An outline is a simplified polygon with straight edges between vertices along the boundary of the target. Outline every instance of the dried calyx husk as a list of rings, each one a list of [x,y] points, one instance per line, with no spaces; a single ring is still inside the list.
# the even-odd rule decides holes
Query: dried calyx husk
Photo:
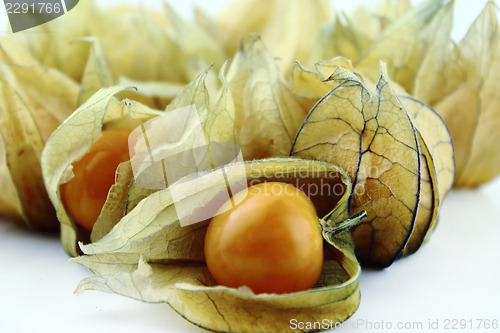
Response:
[[[63,244],[70,255],[79,255],[78,242],[84,255],[73,260],[92,269],[96,275],[83,281],[77,291],[93,289],[117,293],[148,302],[167,302],[190,321],[209,329],[223,331],[255,331],[257,317],[263,332],[288,331],[290,318],[328,318],[335,322],[343,321],[356,310],[359,300],[358,281],[359,265],[355,256],[350,228],[368,212],[367,221],[355,226],[352,232],[359,256],[366,263],[387,266],[400,254],[416,251],[436,221],[439,205],[453,182],[454,169],[451,139],[445,125],[431,108],[410,96],[397,97],[392,90],[384,70],[373,97],[357,75],[343,67],[353,68],[345,58],[319,64],[317,74],[296,66],[303,73],[294,73],[294,88],[315,86],[306,97],[289,93],[290,87],[272,72],[273,60],[254,35],[240,51],[240,60],[223,64],[219,74],[222,87],[215,103],[211,104],[205,83],[210,67],[201,73],[177,95],[164,112],[195,104],[208,142],[230,142],[238,144],[241,139],[241,125],[256,128],[257,124],[245,116],[259,110],[245,102],[245,98],[258,98],[261,87],[270,87],[303,108],[316,98],[314,91],[327,92],[309,113],[290,148],[293,155],[301,155],[309,159],[278,157],[224,166],[230,169],[245,165],[247,184],[263,181],[287,181],[299,187],[332,181],[329,186],[344,184],[341,196],[316,196],[313,200],[321,216],[327,215],[323,225],[331,256],[327,256],[323,275],[314,289],[286,295],[254,295],[247,290],[216,286],[203,261],[203,243],[207,222],[181,227],[172,195],[177,187],[185,189],[183,198],[194,210],[207,206],[216,195],[206,182],[190,185],[179,181],[160,191],[142,189],[134,180],[126,162],[117,169],[117,182],[111,189],[104,207],[91,235],[82,233],[67,214],[59,198],[59,185],[71,178],[70,165],[84,154],[97,138],[104,124],[128,121],[142,121],[164,114],[136,102],[119,103],[113,96],[121,92],[123,87],[104,88],[92,95],[54,134],[45,148],[42,161],[45,181],[61,222]],[[279,125],[286,128],[282,118],[287,109],[264,94],[263,100],[271,100]],[[267,125],[254,133],[265,138]],[[242,147],[242,153],[253,154],[250,145]],[[255,65],[257,76],[247,70],[250,63]],[[373,231],[373,238],[367,236],[367,230]],[[351,179],[355,189],[351,193]]]
[[[123,90],[117,93],[117,100],[129,98],[142,104],[132,103],[132,107],[146,110],[145,105],[155,109],[164,109],[198,72],[206,67],[205,63],[216,60],[222,64],[223,57],[218,45],[200,28],[183,20],[167,5],[163,16],[143,9],[135,11],[132,7],[105,9],[96,8],[92,1],[84,1],[76,8],[57,20],[32,29],[31,33],[18,33],[0,37],[1,51],[0,57],[2,76],[2,88],[7,97],[2,105],[0,176],[6,189],[0,197],[0,214],[36,229],[57,229],[59,225],[52,204],[47,195],[40,167],[41,153],[46,141],[54,130],[79,107],[88,108],[84,103],[100,89],[119,84],[136,87],[136,90]],[[208,89],[213,95],[220,85],[212,72],[206,72]],[[74,240],[72,246],[65,244],[66,250],[76,256]],[[95,25],[85,24],[91,18],[100,22]],[[124,107],[113,102],[111,108],[120,109]],[[122,110],[121,117],[127,120],[126,112]],[[74,234],[70,232],[63,231],[63,235]],[[115,116],[107,116],[116,122]],[[148,58],[147,62],[136,59]],[[106,119],[105,126],[111,126]]]
[[[220,78],[223,86],[219,98],[213,107],[210,108],[209,93],[205,83],[211,67],[205,69],[175,97],[165,110],[156,110],[136,101],[128,100],[121,101],[113,96],[120,96],[132,89],[121,86],[114,86],[101,89],[91,96],[69,117],[54,131],[43,150],[41,161],[43,177],[50,199],[56,210],[61,228],[61,241],[67,253],[73,256],[79,255],[78,241],[86,243],[102,238],[126,213],[129,186],[135,189],[130,161],[120,164],[116,171],[115,182],[108,194],[107,199],[91,233],[78,226],[67,212],[60,198],[60,185],[72,179],[71,164],[85,155],[104,129],[113,127],[134,128],[151,119],[178,108],[195,104],[200,119],[204,125],[207,138],[212,141],[234,142],[234,114],[234,105],[228,89],[225,73],[228,63],[227,61],[220,70]],[[100,80],[90,80],[88,86],[90,90],[96,87],[93,83]],[[140,189],[139,193],[150,193]]]
[[[110,84],[106,62],[99,53],[99,47],[96,43],[88,57],[82,82],[78,84],[62,72],[43,65],[21,50],[14,52],[11,47],[8,58],[0,61],[1,74],[0,87],[3,97],[0,107],[0,176],[5,189],[0,197],[0,214],[36,230],[56,230],[59,226],[55,211],[46,190],[41,169],[42,150],[53,131],[71,115],[77,107],[96,91]],[[8,39],[0,40],[3,46]],[[12,62],[11,56],[20,60]],[[141,97],[140,93],[133,96]]]
[[[66,74],[77,82],[81,82],[87,62],[86,58],[90,50],[88,45],[76,41],[81,38],[91,36],[101,44],[110,66],[112,76],[117,78],[121,76],[138,81],[186,83],[199,69],[201,62],[209,63],[216,60],[221,62],[225,59],[213,39],[194,23],[189,24],[180,18],[176,12],[166,4],[161,11],[147,9],[141,6],[119,5],[97,5],[94,0],[79,2],[76,7],[62,17],[31,29],[29,33],[16,33],[11,39],[12,43],[6,51],[16,48],[22,48],[28,51],[31,57],[48,67],[55,68]],[[196,52],[202,59],[197,65],[193,57]],[[185,29],[181,37],[179,30]]]
[[[373,44],[374,41],[378,38],[396,21],[411,9],[411,3],[407,0],[384,0],[379,2],[378,6],[373,13],[365,6],[360,6],[349,15],[342,13],[329,23],[323,24],[316,37],[307,62],[311,65],[318,60],[330,59],[336,56],[342,56],[352,60],[356,59]],[[304,59],[300,59],[301,63],[307,63]]]
[[[329,0],[320,0],[307,2],[300,0],[249,0],[247,1],[233,1],[221,14],[217,22],[205,26],[225,49],[227,55],[231,57],[238,51],[240,39],[248,34],[258,33],[273,55],[281,60],[277,63],[281,71],[288,74],[295,60],[306,62],[310,57],[310,51],[314,42],[314,38],[320,30],[323,24],[327,23],[334,14]]]
[[[166,108],[165,113],[193,104],[197,109],[207,142],[223,142],[238,143],[245,159],[274,156],[288,156],[293,139],[306,114],[303,109],[278,70],[276,61],[267,50],[258,36],[249,36],[232,63],[225,62],[219,72],[220,90],[216,95],[206,86],[211,74],[211,67],[206,68],[181,90]],[[92,95],[93,92],[106,86],[109,70],[100,55],[102,51],[95,39],[87,39],[93,46],[83,78],[80,93],[81,100],[87,100],[55,132],[44,151],[43,164],[44,177],[52,202],[57,210],[62,230],[62,242],[67,252],[73,256],[78,254],[77,241],[95,241],[107,233],[110,229],[125,213],[121,207],[118,214],[115,206],[120,207],[124,204],[119,199],[127,196],[128,186],[134,191],[142,192],[144,196],[152,192],[139,189],[131,178],[130,171],[123,166],[118,169],[116,186],[112,188],[100,217],[91,235],[77,226],[67,214],[59,198],[59,186],[71,178],[70,165],[83,156],[93,142],[97,139],[102,128],[110,121],[117,122],[118,118],[129,119],[128,113],[133,113],[136,121],[140,119],[144,121],[163,112],[150,109],[139,102],[130,102],[126,105],[117,103],[110,93],[121,97],[125,96],[123,89],[100,90]],[[214,95],[218,96],[213,103],[209,100]],[[137,122],[131,122],[127,126],[137,126]]]
[[[44,182],[51,201],[56,210],[57,217],[60,223],[61,239],[64,249],[71,255],[78,255],[77,244],[79,240],[88,242],[92,237],[98,237],[111,228],[114,220],[103,211],[98,219],[92,232],[93,236],[76,224],[68,213],[61,200],[60,185],[70,180],[73,176],[71,169],[73,163],[82,157],[99,137],[103,129],[112,127],[135,128],[139,124],[137,119],[149,118],[160,112],[153,110],[137,102],[129,101],[121,103],[112,96],[126,90],[122,85],[101,89],[84,103],[54,131],[44,147],[41,158],[41,165]],[[133,174],[129,162],[123,162],[117,168],[115,184],[111,188],[108,194],[109,201],[104,204],[113,207],[117,213],[120,209],[120,203],[126,199],[121,190],[128,187]]]
[[[318,64],[317,74],[297,66],[294,78],[294,87],[309,99],[315,96],[306,94],[306,90],[300,88],[315,81],[319,89],[332,89],[317,102],[308,115],[296,137],[290,155],[325,161],[338,165],[347,171],[353,183],[353,191],[349,202],[351,213],[366,209],[368,218],[352,229],[357,257],[362,263],[386,267],[402,255],[416,252],[437,222],[439,206],[453,184],[454,174],[454,157],[452,141],[446,125],[435,111],[425,104],[410,96],[397,96],[389,82],[385,67],[381,64],[381,75],[373,95],[357,75],[342,66],[338,66],[331,75],[324,75],[323,70],[337,64],[351,65],[344,58],[335,61]]]
[[[356,14],[346,18],[347,24],[337,21],[329,24],[318,37],[313,53],[325,60],[341,55],[351,59],[357,71],[361,72],[369,80],[376,81],[378,77],[377,63],[381,60],[387,63],[389,76],[409,94],[430,105],[442,116],[451,132],[455,146],[457,175],[454,185],[460,187],[474,187],[485,183],[495,178],[500,172],[500,153],[492,142],[498,142],[500,138],[497,129],[500,119],[497,106],[500,98],[497,93],[500,76],[498,69],[500,44],[496,4],[492,1],[487,2],[483,10],[462,39],[458,42],[453,41],[450,35],[453,27],[453,13],[454,1],[440,1],[430,0],[412,8],[406,6],[404,1],[394,1],[392,6],[401,6],[401,11],[405,15],[389,20],[390,24],[383,29],[375,29],[380,18],[376,15]],[[378,32],[371,35],[370,31]]]
[[[0,198],[0,215],[36,230],[50,230],[57,229],[58,224],[53,207],[50,202],[44,185],[40,167],[41,152],[45,142],[52,132],[76,107],[76,99],[78,92],[78,85],[64,74],[54,69],[46,67],[38,63],[22,50],[16,50],[14,61],[0,59],[0,92],[2,96],[0,104],[0,178],[3,188]],[[0,42],[3,48],[5,40],[3,36]]]
[[[235,139],[242,151],[245,160],[275,156],[288,156],[294,138],[307,113],[291,90],[283,75],[279,71],[277,62],[258,35],[250,35],[243,39],[240,48],[228,70],[227,79],[231,95],[235,105],[234,112]]]
[[[244,166],[246,173],[245,182],[249,185],[264,181],[284,181],[307,190],[313,188],[317,194],[312,199],[321,215],[327,215],[322,224],[328,249],[323,272],[315,288],[291,294],[253,294],[247,289],[234,289],[216,285],[203,260],[203,244],[207,222],[180,227],[171,193],[177,188],[185,190],[183,199],[188,201],[190,207],[207,207],[216,196],[211,186],[210,176],[216,176],[218,170],[211,171],[205,183],[190,185],[180,181],[161,191],[141,189],[134,180],[127,161],[118,167],[116,182],[110,190],[107,200],[91,234],[80,229],[67,213],[60,199],[59,186],[71,177],[70,165],[84,154],[98,137],[103,127],[151,119],[164,113],[132,101],[120,102],[114,97],[125,88],[120,86],[101,89],[80,106],[54,133],[43,151],[42,160],[43,174],[50,197],[56,207],[61,224],[63,246],[70,255],[79,255],[78,242],[84,255],[73,260],[92,269],[96,276],[83,280],[77,291],[93,289],[117,293],[148,302],[167,302],[184,317],[195,324],[217,331],[254,332],[257,326],[263,332],[281,332],[290,330],[290,319],[328,319],[339,323],[353,314],[359,303],[359,265],[355,257],[349,228],[363,217],[361,213],[349,219],[348,204],[351,187],[349,178],[342,169],[324,162],[285,157],[225,165],[226,173],[231,178],[233,168]],[[169,112],[187,105],[195,105],[208,142],[238,142],[235,121],[235,105],[225,73],[229,64],[222,65],[219,76],[222,86],[219,97],[211,108],[205,81],[209,68],[202,72],[176,96],[164,112]]]
[[[82,83],[78,84],[59,70],[42,65],[23,50],[6,46],[4,50],[5,60],[0,60],[1,90],[4,97],[0,107],[0,147],[1,151],[0,168],[0,176],[6,189],[0,197],[0,214],[36,230],[53,230],[59,227],[54,208],[47,194],[41,170],[41,155],[45,144],[54,130],[73,113],[76,108],[101,88],[111,85],[109,69],[99,44],[95,39],[89,37],[84,40],[92,44],[83,75]],[[132,96],[147,102],[151,98],[138,93],[122,92],[122,97]],[[3,46],[11,42],[6,36],[0,42]]]
[[[266,181],[277,181],[288,182],[300,188],[318,186],[323,190],[330,189],[332,195],[313,195],[312,200],[316,203],[329,204],[333,210],[327,215],[323,225],[324,235],[329,249],[319,281],[312,289],[286,294],[254,294],[247,288],[233,288],[217,285],[207,268],[203,256],[204,239],[208,221],[181,227],[174,204],[187,200],[194,211],[213,204],[219,194],[212,189],[213,177],[218,178],[221,172],[216,169],[204,175],[203,180],[195,179],[173,183],[166,189],[151,194],[137,203],[106,236],[97,242],[80,246],[86,255],[71,260],[91,269],[95,275],[82,281],[77,289],[78,293],[88,290],[97,290],[115,293],[152,303],[166,302],[187,320],[199,326],[215,331],[248,332],[291,332],[290,320],[307,321],[318,321],[326,319],[334,323],[344,321],[354,313],[358,306],[360,298],[358,282],[360,267],[355,257],[349,227],[364,217],[363,213],[349,219],[348,210],[348,200],[350,196],[350,180],[343,170],[329,163],[291,158],[272,158],[224,165],[229,184],[236,182],[234,169],[245,168],[248,185]],[[174,202],[171,194],[177,191],[176,187],[182,188],[185,195]],[[331,189],[340,187],[342,191],[336,192]]]
[[[123,210],[123,198],[127,196],[127,190],[140,192],[144,196],[152,192],[137,187],[131,176],[130,167],[118,167],[117,182],[108,195],[108,199],[91,234],[77,226],[67,214],[59,197],[59,186],[71,178],[70,165],[83,156],[97,138],[103,127],[108,127],[121,119],[129,127],[135,127],[140,122],[189,105],[195,105],[206,137],[207,142],[223,142],[238,143],[245,158],[252,159],[258,156],[288,156],[294,136],[306,114],[278,71],[275,60],[269,53],[258,36],[251,36],[232,64],[226,61],[219,72],[220,89],[214,103],[209,100],[214,94],[206,87],[206,81],[210,77],[211,67],[207,68],[196,76],[194,80],[182,89],[164,111],[153,110],[140,103],[130,101],[121,105],[112,95],[124,97],[124,89],[118,87],[101,89],[80,106],[57,130],[51,138],[44,150],[42,167],[45,181],[52,202],[57,209],[62,231],[61,236],[65,250],[72,256],[78,255],[77,241],[95,241],[106,234],[113,225],[127,212]],[[105,76],[99,61],[90,61],[85,71],[91,78],[83,81],[85,89],[80,90],[86,94],[100,88]],[[269,153],[255,154],[256,149],[266,149]],[[269,121],[255,122],[253,117],[264,118]],[[276,141],[275,148],[268,144]],[[127,122],[131,118],[130,113],[135,120]],[[268,108],[260,108],[264,103]]]
[[[164,30],[159,29],[160,21],[147,19],[154,14],[143,11],[133,13],[127,8],[128,17],[134,17],[133,24],[127,24],[116,15],[109,15],[107,10],[96,9],[91,1],[86,1],[63,17],[25,32],[0,36],[0,55],[1,89],[4,97],[0,107],[0,178],[5,189],[0,196],[0,215],[36,230],[56,230],[59,226],[55,211],[46,191],[41,170],[41,153],[46,141],[55,129],[92,95],[100,89],[122,82],[139,86],[140,92],[128,90],[120,93],[120,99],[129,97],[155,107],[165,107],[184,86],[190,76],[186,73],[194,72],[202,63],[195,65],[170,66],[169,61],[176,62],[181,52]],[[149,50],[143,47],[137,47],[137,43],[147,41],[143,34],[136,34],[135,25],[140,26],[155,43],[149,43],[150,48],[156,50],[158,45],[164,46],[163,50],[177,50],[177,52],[167,52],[171,57],[157,56],[163,67],[154,65],[154,70],[139,68],[134,60]],[[82,24],[93,15],[105,18],[97,25]],[[124,36],[133,32],[132,41],[127,39],[126,48],[118,48]],[[128,27],[123,30],[116,29],[117,22]],[[175,69],[179,69],[180,73],[171,73]],[[140,64],[152,64],[151,60]],[[82,37],[92,33],[93,37]],[[142,79],[150,80],[145,84]]]
[[[217,66],[221,66],[226,58],[222,48],[215,39],[195,22],[189,22],[181,18],[166,2],[161,10],[148,10],[143,7],[120,5],[112,5],[98,6],[94,0],[79,2],[75,8],[57,19],[31,29],[29,33],[20,32],[0,39],[2,46],[2,57],[9,61],[20,62],[19,52],[26,53],[23,59],[28,58],[46,67],[62,72],[79,84],[88,84],[88,81],[98,81],[100,87],[94,82],[95,89],[83,91],[79,96],[78,105],[100,88],[116,85],[129,85],[137,88],[137,92],[124,92],[125,96],[154,108],[163,109],[170,103],[177,93],[210,63],[215,62]],[[209,79],[209,89],[218,90],[216,77]],[[89,66],[99,70],[90,71]]]

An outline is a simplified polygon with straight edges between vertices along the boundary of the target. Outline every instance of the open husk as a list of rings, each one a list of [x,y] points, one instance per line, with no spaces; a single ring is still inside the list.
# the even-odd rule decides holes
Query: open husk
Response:
[[[91,269],[95,275],[82,281],[76,292],[95,290],[115,293],[152,303],[166,302],[188,321],[210,330],[224,332],[292,332],[290,320],[307,321],[329,320],[334,325],[349,318],[358,307],[360,296],[358,282],[360,268],[354,255],[349,227],[364,217],[363,213],[349,220],[348,201],[350,194],[350,180],[343,170],[328,163],[290,158],[274,158],[244,162],[248,185],[266,181],[284,181],[303,188],[313,184],[344,189],[341,194],[311,196],[316,205],[329,204],[333,211],[327,214],[323,227],[323,232],[328,249],[322,275],[313,289],[287,294],[254,294],[247,288],[236,289],[217,285],[207,268],[203,256],[204,238],[207,226],[206,222],[180,227],[171,193],[178,187],[186,189],[184,197],[180,201],[187,200],[195,208],[210,205],[218,195],[210,187],[210,177],[219,175],[217,169],[205,176],[202,182],[196,179],[171,184],[167,189],[156,192],[143,199],[101,240],[81,247],[85,255],[72,260]],[[240,165],[236,163],[223,166],[230,183]]]

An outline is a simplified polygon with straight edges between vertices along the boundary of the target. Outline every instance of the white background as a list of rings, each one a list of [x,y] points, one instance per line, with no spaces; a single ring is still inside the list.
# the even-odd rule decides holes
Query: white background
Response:
[[[428,243],[416,254],[398,261],[389,268],[381,271],[364,269],[360,281],[362,297],[360,308],[340,332],[381,332],[386,330],[409,332],[438,332],[429,328],[429,321],[438,322],[439,331],[444,331],[446,320],[466,320],[468,328],[471,322],[474,330],[445,330],[448,332],[476,331],[480,319],[500,320],[500,178],[476,190],[454,190],[447,198],[442,208],[438,227]],[[165,304],[146,304],[119,296],[95,292],[88,292],[76,297],[72,292],[82,279],[92,274],[84,268],[68,262],[68,257],[60,245],[58,237],[35,234],[0,219],[0,332],[10,333],[15,332],[122,332],[204,332],[180,317]],[[456,9],[454,38],[459,39],[487,1],[456,0]],[[196,4],[214,15],[222,8],[225,1],[179,1],[170,1],[184,16],[189,16],[191,5]],[[337,8],[348,10],[360,4],[373,5],[373,1],[333,1]],[[147,1],[147,5],[159,6],[160,1]],[[0,16],[0,24],[5,22],[5,13]],[[408,325],[406,329],[396,329],[397,325]],[[499,331],[491,329],[484,332]]]

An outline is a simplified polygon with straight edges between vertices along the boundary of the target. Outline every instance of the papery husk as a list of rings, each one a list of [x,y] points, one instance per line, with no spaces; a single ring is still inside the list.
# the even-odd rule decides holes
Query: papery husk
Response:
[[[292,92],[278,69],[277,62],[258,35],[250,35],[242,41],[241,48],[230,65],[227,75],[227,79],[234,103],[235,112],[236,139],[245,159],[249,160],[274,156],[288,156],[293,139],[305,117],[306,112]]]
[[[87,60],[82,71],[79,85],[60,70],[40,64],[46,62],[51,65],[49,59],[37,59],[31,52],[36,52],[36,46],[33,41],[26,40],[27,45],[18,42],[23,36],[13,35],[0,38],[3,59],[0,64],[2,73],[2,88],[6,96],[2,108],[2,152],[1,156],[2,168],[1,176],[6,189],[0,197],[0,214],[10,219],[29,226],[34,229],[57,229],[59,226],[54,209],[47,195],[42,177],[40,162],[41,152],[46,141],[55,129],[79,106],[100,89],[114,84],[115,78],[98,37],[85,37],[71,41],[71,45],[77,44],[91,50],[87,53],[78,51],[78,57]],[[152,105],[157,105],[164,108],[184,86],[177,85],[165,94],[147,96],[149,90],[159,91],[166,84],[154,83],[142,90],[146,95],[135,92],[122,92],[121,99],[130,96]],[[75,63],[57,62],[62,70]],[[39,32],[43,37],[40,43],[53,37],[47,37],[44,32]]]
[[[154,111],[136,102],[120,102],[112,97],[129,88],[119,86],[115,86],[108,88],[103,88],[93,95],[84,103],[53,132],[42,152],[41,162],[43,177],[50,199],[56,210],[61,230],[61,239],[64,249],[72,256],[78,255],[77,241],[90,241],[92,236],[85,230],[75,223],[62,203],[60,195],[60,185],[70,180],[73,176],[71,169],[72,163],[78,160],[89,150],[91,146],[100,136],[101,132],[105,126],[121,119],[129,119],[129,114],[133,113],[146,118],[153,116]],[[116,182],[109,191],[108,197],[112,201],[122,202],[123,197],[118,192],[131,181],[132,176],[129,162],[125,162],[120,165],[117,170]],[[103,223],[96,223],[92,233],[102,237],[110,227],[110,221]],[[137,122],[132,121],[124,123],[133,129],[137,126]]]
[[[324,234],[331,254],[326,257],[322,275],[313,289],[287,294],[254,294],[247,288],[235,289],[217,285],[204,263],[203,246],[207,222],[180,227],[171,193],[178,185],[188,190],[180,201],[187,200],[195,207],[203,207],[211,205],[219,194],[210,189],[210,184],[196,179],[189,180],[194,186],[181,181],[170,185],[167,189],[156,192],[143,199],[99,242],[80,246],[86,255],[72,260],[91,269],[95,275],[82,281],[77,290],[77,294],[87,290],[97,290],[119,294],[152,303],[166,302],[187,320],[208,330],[224,332],[294,332],[290,326],[291,320],[312,321],[331,320],[332,326],[345,320],[353,314],[359,303],[359,292],[358,279],[360,269],[353,252],[352,241],[348,227],[362,218],[362,214],[350,220],[347,212],[351,181],[342,169],[328,163],[290,158],[273,158],[223,166],[231,184],[232,177],[239,177],[235,172],[241,165],[245,165],[248,185],[266,181],[285,181],[299,187],[321,181],[334,185],[339,184],[344,190],[342,195],[330,197],[320,196],[312,197],[313,202],[329,203],[333,211],[328,214],[324,227]],[[217,176],[217,168],[212,175]]]
[[[456,158],[456,172],[455,187],[476,187],[493,179],[500,173],[500,154],[492,143],[500,140],[495,129],[499,124],[500,114],[497,110],[498,100],[498,55],[500,47],[496,4],[492,1],[488,2],[463,39],[457,43],[450,36],[453,26],[453,11],[454,1],[427,1],[412,8],[404,5],[401,11],[406,13],[400,17],[394,16],[385,29],[378,29],[381,16],[356,13],[342,21],[334,22],[335,27],[320,35],[313,51],[327,58],[342,55],[350,57],[357,71],[361,72],[369,80],[376,81],[379,74],[375,67],[380,60],[387,62],[388,72],[393,80],[406,90],[404,94],[409,94],[428,104],[438,112],[447,124],[453,138]],[[345,54],[336,54],[337,51]]]
[[[76,107],[76,99],[78,88],[77,84],[61,72],[26,60],[26,64],[0,60],[0,86],[2,97],[0,105],[0,177],[5,190],[0,197],[0,214],[12,220],[35,230],[55,230],[58,226],[56,216],[45,189],[40,167],[41,153],[46,140],[52,132]]]
[[[217,23],[219,28],[215,33],[216,37],[223,46],[228,56],[232,57],[239,50],[239,41],[246,36],[253,33],[259,34],[273,56],[279,59],[278,65],[282,73],[288,74],[295,61],[307,62],[310,57],[310,50],[322,25],[330,20],[333,11],[329,2],[324,0],[311,1],[291,0],[251,0],[249,1],[234,1],[223,11]]]
[[[498,108],[500,101],[498,93],[500,77],[499,71],[500,63],[500,35],[497,17],[498,9],[494,1],[489,1],[461,42],[456,45],[451,56],[447,59],[446,74],[450,82],[441,93],[438,100],[433,101],[433,105],[447,123],[450,129],[455,145],[457,161],[457,174],[455,186],[460,187],[476,187],[492,180],[500,174],[500,151],[495,147],[500,138],[498,127],[500,123],[500,112]]]
[[[383,65],[374,96],[354,73],[340,66],[323,82],[316,78],[316,85],[323,89],[332,88],[312,109],[298,133],[290,155],[321,160],[340,165],[350,176],[355,188],[349,206],[353,213],[363,210],[367,211],[369,217],[352,230],[358,259],[365,264],[386,267],[402,255],[414,253],[420,246],[437,220],[439,204],[453,184],[454,170],[454,158],[451,137],[442,119],[428,106],[411,97],[399,98],[391,87]],[[298,69],[295,85],[299,89],[305,76],[310,80],[320,75]]]
[[[220,68],[226,57],[219,45],[195,23],[185,21],[166,3],[164,12],[151,11],[139,6],[98,6],[91,0],[79,2],[76,7],[63,16],[40,26],[30,29],[29,33],[20,32],[10,37],[8,45],[4,51],[6,57],[11,59],[22,53],[26,58],[43,65],[61,71],[82,85],[89,75],[89,62],[94,61],[93,67],[106,70],[92,73],[101,77],[107,76],[107,80],[102,82],[100,88],[115,85],[130,85],[138,88],[138,94],[128,91],[125,96],[157,109],[164,109],[181,89],[195,77],[198,73],[212,62],[216,62],[216,68]],[[219,88],[214,77],[209,88],[215,91]],[[92,91],[84,91],[85,98],[99,89]],[[78,106],[86,99],[80,96]]]
[[[72,179],[71,164],[81,158],[98,138],[103,129],[117,127],[135,128],[144,122],[162,114],[186,106],[195,105],[198,111],[199,117],[203,124],[207,123],[212,130],[206,129],[211,139],[223,140],[220,131],[221,126],[230,131],[234,112],[231,97],[225,80],[226,62],[221,69],[220,77],[227,90],[222,90],[219,100],[214,107],[210,109],[209,92],[205,84],[210,71],[210,67],[201,72],[192,82],[184,87],[171,102],[165,111],[155,110],[135,101],[127,100],[120,102],[112,96],[122,96],[132,89],[121,86],[113,86],[101,89],[92,95],[65,121],[56,130],[47,143],[42,155],[42,163],[43,177],[52,203],[56,208],[57,214],[61,227],[61,241],[66,252],[72,256],[80,254],[77,242],[87,243],[98,240],[107,234],[112,228],[125,214],[129,206],[129,187],[135,188],[131,166],[129,162],[123,163],[117,168],[115,183],[110,189],[107,199],[91,233],[78,226],[67,212],[60,198],[60,185]],[[91,91],[100,85],[102,78],[97,77],[88,81],[86,92]],[[99,67],[99,61],[89,62],[93,66],[86,68],[93,74],[95,69]],[[216,125],[209,119],[218,119]],[[226,114],[231,117],[225,119]]]

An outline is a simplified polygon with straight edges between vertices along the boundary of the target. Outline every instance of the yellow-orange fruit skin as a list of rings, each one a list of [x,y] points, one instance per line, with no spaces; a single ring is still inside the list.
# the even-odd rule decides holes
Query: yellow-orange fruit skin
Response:
[[[232,199],[239,204],[232,208],[230,199],[219,209],[221,213],[212,218],[205,237],[205,257],[208,269],[219,284],[236,288],[247,285],[254,293],[289,293],[308,289],[314,286],[320,276],[323,265],[323,240],[314,205],[304,193],[292,185],[276,182],[268,182],[249,187],[247,192],[243,191],[236,194]]]
[[[101,136],[97,141],[93,143],[90,150],[79,160],[72,164],[74,177],[68,182],[61,185],[60,189],[62,202],[66,210],[76,223],[85,229],[91,231],[101,211],[107,197],[110,187],[114,184],[116,169],[120,163],[129,160],[128,137],[132,129],[118,128],[103,131]]]

